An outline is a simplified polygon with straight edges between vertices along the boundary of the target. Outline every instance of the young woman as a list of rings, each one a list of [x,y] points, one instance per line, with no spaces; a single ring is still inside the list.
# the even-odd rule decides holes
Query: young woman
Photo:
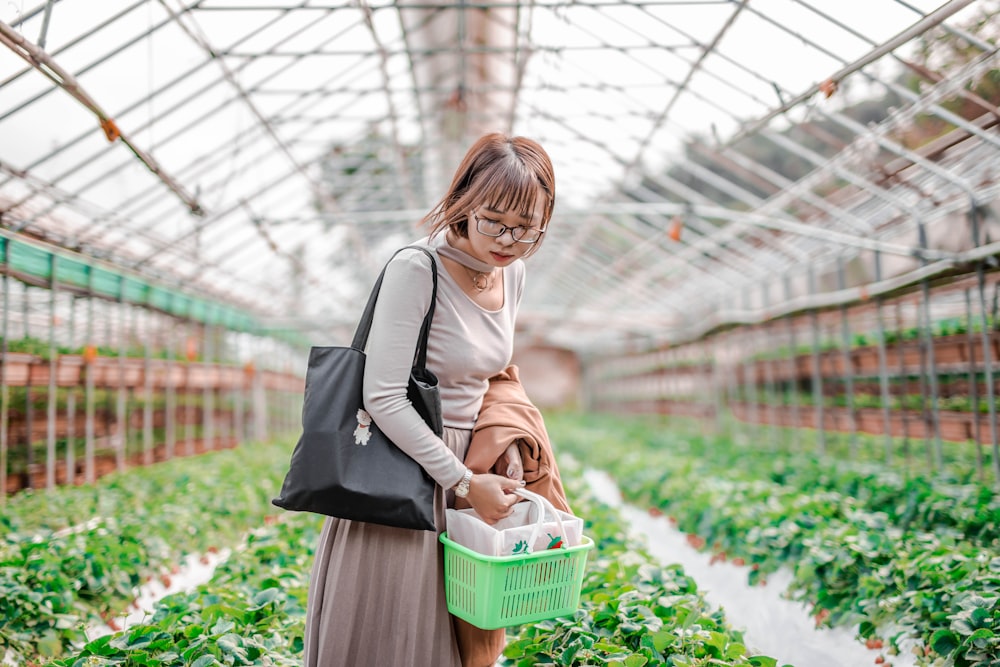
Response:
[[[439,279],[435,313],[429,336],[427,366],[439,379],[445,429],[442,439],[433,434],[407,400],[406,390],[420,326],[429,305],[432,283],[430,260],[419,250],[400,251],[387,266],[369,334],[364,384],[365,407],[379,427],[426,470],[439,486],[435,506],[437,532],[401,529],[331,518],[324,523],[310,582],[305,639],[305,667],[485,667],[494,663],[503,647],[503,631],[482,632],[448,615],[444,593],[442,547],[436,538],[445,528],[445,508],[452,505],[456,494],[466,498],[481,517],[492,523],[509,514],[519,497],[510,492],[521,485],[521,463],[514,448],[505,456],[508,475],[474,474],[462,463],[489,379],[507,367],[512,357],[515,320],[524,282],[524,258],[538,250],[554,207],[555,184],[552,164],[546,152],[534,140],[495,133],[481,137],[466,153],[445,196],[422,221],[430,235],[414,244],[427,247],[437,259]]]

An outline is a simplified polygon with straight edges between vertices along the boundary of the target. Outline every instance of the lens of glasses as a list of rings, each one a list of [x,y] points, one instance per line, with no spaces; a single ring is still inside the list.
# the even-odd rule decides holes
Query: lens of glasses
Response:
[[[493,237],[499,237],[509,230],[513,239],[518,242],[530,244],[536,243],[541,238],[542,230],[531,227],[524,227],[520,226],[510,227],[505,226],[496,221],[481,218],[477,215],[473,215],[477,223],[477,230],[482,234]]]
[[[537,229],[529,227],[515,227],[510,230],[515,241],[526,243],[535,243],[540,237],[541,232]]]

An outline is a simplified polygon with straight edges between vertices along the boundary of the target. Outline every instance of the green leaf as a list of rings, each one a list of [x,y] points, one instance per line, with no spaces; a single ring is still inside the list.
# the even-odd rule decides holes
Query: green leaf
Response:
[[[259,608],[275,601],[281,595],[281,591],[276,588],[268,588],[257,593],[254,597],[254,604]]]
[[[204,655],[200,657],[191,664],[191,667],[211,667],[215,665],[219,664],[214,656],[210,655]]]
[[[624,667],[644,667],[648,663],[648,659],[646,657],[639,655],[632,655],[625,659],[624,663]]]
[[[42,656],[47,657],[59,657],[62,653],[62,642],[58,634],[53,630],[50,629],[45,631],[36,643],[38,653]]]
[[[970,615],[971,624],[976,627],[982,627],[990,618],[990,614],[989,610],[980,607],[973,610]]]
[[[662,653],[667,648],[673,644],[676,638],[669,630],[661,630],[652,635],[653,644],[656,651]]]
[[[777,659],[767,656],[750,656],[747,661],[754,667],[776,667],[777,663]]]
[[[943,656],[948,656],[960,646],[961,642],[955,633],[950,630],[945,629],[941,629],[934,632],[930,640],[930,647],[937,653]]]
[[[737,643],[731,643],[725,651],[725,658],[732,660],[746,655],[746,648],[743,644]]]
[[[978,648],[985,648],[994,642],[990,641],[995,638],[994,632],[987,628],[979,628],[967,639],[967,642],[972,644]]]

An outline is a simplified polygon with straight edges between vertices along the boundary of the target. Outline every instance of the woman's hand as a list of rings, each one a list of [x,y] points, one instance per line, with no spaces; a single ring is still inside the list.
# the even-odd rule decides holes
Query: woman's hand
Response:
[[[513,511],[513,506],[520,500],[520,496],[513,494],[513,490],[524,486],[524,482],[489,473],[473,475],[466,499],[479,516],[488,524],[492,524],[510,515]]]
[[[519,448],[516,441],[507,447],[505,451],[497,460],[492,470],[496,474],[519,481],[523,479],[524,472],[523,468],[523,464]]]

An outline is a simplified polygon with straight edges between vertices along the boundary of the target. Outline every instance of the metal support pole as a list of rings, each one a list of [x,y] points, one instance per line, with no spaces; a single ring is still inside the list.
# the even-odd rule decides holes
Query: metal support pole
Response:
[[[47,0],[44,10],[42,24],[40,34],[38,40],[38,47],[44,50],[47,40],[47,34],[50,22],[52,10],[55,0]]]
[[[33,387],[30,378],[25,388],[25,410],[26,420],[25,457],[27,470],[26,483],[26,488],[34,488],[33,479],[30,471],[34,463],[34,425],[35,413],[33,399]],[[28,339],[31,335],[30,328],[30,303],[31,287],[25,287],[23,293],[23,302],[22,300],[24,338]]]
[[[246,438],[245,431],[245,391],[247,380],[245,372],[241,370],[240,376],[240,380],[236,386],[232,389],[231,394],[233,398],[233,435],[235,439],[236,446],[242,446],[245,442]]]
[[[238,380],[231,391],[233,403],[233,434],[237,446],[242,446],[246,440],[245,417],[245,397],[249,372],[245,361],[238,366]],[[235,351],[233,358],[238,365],[241,361],[242,335],[235,334],[236,341],[234,345]]]
[[[902,317],[902,302],[897,300],[895,306],[895,312],[897,336],[898,376],[900,380],[899,390],[903,436],[903,453],[905,462],[909,465],[911,452],[910,450],[909,427],[910,420],[908,416],[909,411],[905,401],[909,388],[909,382],[905,360],[905,342],[903,337],[904,321]]]
[[[817,438],[817,451],[820,456],[826,455],[825,426],[824,422],[825,416],[824,406],[823,385],[820,364],[820,332],[818,311],[813,308],[810,312],[810,320],[812,335],[812,350],[811,354],[812,368],[812,389],[814,405],[814,415]],[[816,294],[816,282],[815,269],[811,266],[808,274],[810,294]]]
[[[708,370],[714,410],[714,426],[715,434],[721,434],[723,429],[723,417],[724,403],[719,369],[718,356],[718,336],[713,336],[704,344],[708,349],[709,355],[706,362],[710,365]]]
[[[252,381],[252,389],[254,437],[257,442],[265,442],[269,436],[268,427],[269,423],[268,412],[268,403],[266,390],[262,376],[261,369],[255,363],[255,371]],[[585,396],[585,405],[593,406],[590,398]],[[257,340],[257,345],[266,344],[266,341]],[[254,358],[264,356],[255,353]]]
[[[215,449],[214,416],[214,381],[205,382],[203,393],[203,451]],[[214,376],[215,365],[214,360],[214,329],[207,322],[204,328],[204,356],[203,363],[210,376]]]
[[[194,348],[193,324],[189,321],[186,328],[187,332],[185,343],[185,377],[184,400],[185,454],[190,457],[195,453],[194,432],[195,420],[193,400],[194,394],[192,383],[192,365],[195,359]]]
[[[170,317],[168,325],[166,348],[165,383],[165,455],[168,460],[174,458],[176,453],[176,418],[177,406],[176,373],[177,368],[176,359],[176,320]],[[174,294],[171,294],[171,302]]]
[[[758,403],[757,380],[755,364],[756,342],[756,332],[751,328],[743,335],[749,344],[743,349],[744,382],[748,411],[748,421],[750,425],[750,429],[756,439],[759,435],[760,429]],[[742,295],[744,308],[749,310],[750,302],[749,292],[744,291]]]
[[[9,427],[9,402],[10,398],[7,380],[9,340],[10,291],[9,286],[9,242],[5,240],[2,244],[3,252],[2,303],[0,310],[0,327],[2,327],[0,342],[0,508],[6,507],[8,468]]]
[[[67,389],[66,414],[66,485],[71,486],[75,484],[75,426],[77,389],[75,385]],[[68,332],[68,346],[72,349],[77,348],[76,334],[76,321],[77,297],[71,295],[69,303]],[[89,373],[85,365],[84,372]]]
[[[58,395],[57,388],[58,360],[56,341],[56,328],[55,324],[58,290],[56,277],[57,265],[57,255],[53,252],[50,256],[49,306],[48,317],[49,371],[46,407],[47,407],[46,422],[46,488],[50,490],[55,488],[57,455],[56,444],[56,429],[58,418]]]
[[[981,332],[983,351],[982,369],[987,399],[992,448],[992,460],[995,484],[1000,485],[1000,461],[998,461],[998,442],[994,394],[994,385],[992,369],[990,340],[992,333],[989,329],[984,297],[985,281],[983,261],[976,263],[976,272],[980,299]],[[966,297],[968,326],[967,330],[970,349],[970,394],[972,399],[977,468],[981,481],[986,476],[982,450],[983,442],[980,415],[980,400],[978,390],[978,379],[975,371],[975,362],[972,306],[970,291],[966,289]],[[973,245],[978,248],[981,244],[980,210],[975,201],[971,201],[969,210],[970,226]]]
[[[966,312],[966,320],[968,324],[966,333],[970,361],[968,367],[969,396],[971,405],[973,442],[975,449],[975,454],[977,477],[982,482],[984,478],[984,464],[982,448],[982,438],[980,418],[980,403],[977,366],[975,351],[975,337],[972,325],[973,319],[971,289],[964,289]]]
[[[734,347],[735,329],[723,335],[723,348],[725,352],[726,365],[722,370],[724,376],[727,411],[727,437],[733,442],[737,441],[740,420],[737,419],[735,410],[739,403],[739,393],[737,381],[737,363]]]
[[[787,315],[786,319],[790,351],[788,357],[788,378],[787,387],[792,419],[792,449],[797,452],[800,446],[800,432],[801,424],[797,360],[798,352],[798,345],[796,327],[793,315]],[[786,301],[791,299],[791,285],[789,276],[785,274],[783,281]]]
[[[883,423],[885,464],[891,464],[893,459],[893,446],[891,422],[891,401],[887,363],[886,335],[884,321],[884,297],[880,295],[876,297],[876,312],[878,343],[878,369]],[[881,253],[876,252],[874,258],[876,283],[882,280]]]
[[[842,338],[841,345],[841,356],[843,367],[843,373],[849,429],[849,454],[852,460],[857,460],[858,448],[857,423],[855,410],[854,389],[854,375],[851,354],[851,338],[848,317],[848,310],[846,304],[841,304],[839,309],[840,313]],[[837,259],[837,277],[839,290],[846,289],[846,274],[842,254]]]
[[[930,310],[931,302],[929,280],[921,280],[921,290],[923,321],[923,332],[922,339],[926,356],[922,355],[922,359],[926,358],[927,380],[929,384],[930,400],[930,412],[932,431],[931,449],[928,453],[933,467],[939,473],[943,467],[943,458],[939,406],[939,392],[937,370],[935,358],[933,327]],[[925,250],[927,246],[926,230],[923,221],[917,220],[920,247]],[[921,265],[926,265],[926,259],[920,259]]]
[[[93,364],[88,368],[85,383],[85,393],[84,397],[85,409],[84,477],[86,483],[92,484],[96,481],[95,460],[95,376]],[[87,300],[86,325],[86,339],[88,344],[96,345],[94,338],[94,313],[95,299],[91,296]],[[93,267],[88,265],[86,269],[88,278],[88,291],[92,295],[93,275]]]
[[[775,389],[773,347],[769,345],[772,338],[770,334],[771,323],[767,322],[762,326],[761,331],[763,346],[763,355],[762,360],[763,364],[765,389],[768,405],[768,414],[770,446],[773,450],[778,450],[778,413],[776,405],[778,401],[777,394]],[[769,290],[766,282],[762,286],[762,306],[766,312],[770,305]]]
[[[131,329],[128,315],[130,311],[125,299],[127,280],[122,276],[120,283],[119,320],[120,331],[118,339],[118,360],[119,378],[116,397],[116,409],[117,437],[115,445],[117,470],[124,470],[126,465],[126,455],[129,438],[129,420],[127,398],[126,373],[126,364],[128,352],[128,345],[131,334]]]
[[[985,290],[985,276],[983,263],[979,262],[976,269],[978,285],[980,313],[982,328],[981,335],[986,393],[992,451],[992,465],[994,476],[994,485],[1000,486],[1000,443],[998,443],[998,431],[992,363],[991,342],[992,333],[991,329],[992,323],[989,321]]]
[[[943,467],[939,406],[937,369],[935,360],[933,324],[930,312],[930,295],[928,282],[923,280],[921,285],[922,321],[921,325],[922,367],[922,394],[924,401],[925,421],[929,422],[930,430],[930,436],[925,440],[928,447],[928,462],[938,473]]]
[[[145,331],[141,332],[141,338],[143,342],[143,410],[142,416],[143,430],[142,459],[144,465],[151,465],[154,461],[154,435],[153,431],[154,411],[154,400],[152,362],[152,345],[153,329],[151,322],[154,315],[151,311],[143,310]]]

